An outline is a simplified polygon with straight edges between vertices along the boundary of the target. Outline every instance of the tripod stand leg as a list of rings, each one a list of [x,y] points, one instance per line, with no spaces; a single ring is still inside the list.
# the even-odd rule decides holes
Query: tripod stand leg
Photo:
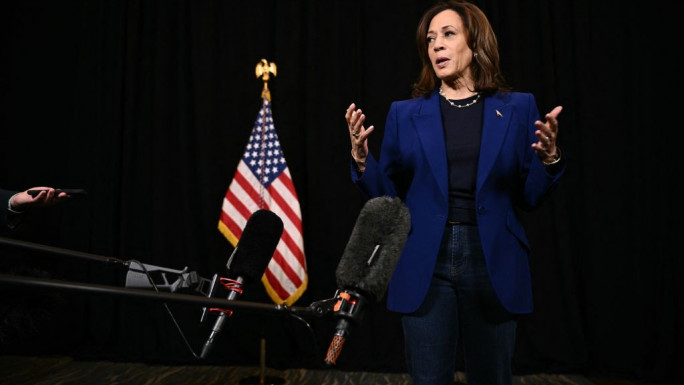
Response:
[[[265,338],[262,337],[260,341],[260,380],[259,384],[261,385],[265,385]]]
[[[240,381],[240,385],[276,385],[285,384],[286,380],[280,377],[270,376],[266,376],[265,373],[266,366],[265,363],[266,359],[265,350],[266,343],[265,338],[262,337],[260,341],[260,376],[251,376],[244,378]]]

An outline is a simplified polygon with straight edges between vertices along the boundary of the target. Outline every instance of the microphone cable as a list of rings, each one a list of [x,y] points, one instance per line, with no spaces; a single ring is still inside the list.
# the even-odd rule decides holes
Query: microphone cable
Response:
[[[317,355],[319,351],[319,345],[318,345],[314,331],[312,327],[305,319],[298,315],[292,312],[287,312],[288,315],[303,323],[310,334],[311,340],[313,343],[313,352],[311,357],[315,359],[317,358]]]

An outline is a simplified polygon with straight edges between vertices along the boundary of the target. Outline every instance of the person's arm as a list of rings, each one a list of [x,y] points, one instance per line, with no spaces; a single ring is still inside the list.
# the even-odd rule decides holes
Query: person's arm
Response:
[[[25,212],[35,209],[52,206],[68,199],[69,195],[63,192],[57,194],[54,188],[48,187],[34,187],[28,190],[42,190],[35,197],[29,194],[27,190],[21,192],[6,190],[0,190],[0,203],[4,206],[0,210],[3,212],[0,215],[0,225],[9,227],[13,229],[21,222]]]
[[[545,115],[546,121],[537,120],[533,123],[537,129],[535,135],[538,141],[532,144],[532,148],[548,171],[555,172],[562,157],[561,149],[557,146],[558,126],[558,116],[562,110],[562,106],[557,106]]]
[[[559,105],[544,116],[545,122],[541,120],[533,96],[530,96],[530,101],[528,105],[528,120],[531,124],[527,128],[528,139],[532,143],[530,149],[533,151],[526,156],[529,170],[525,178],[524,189],[521,194],[524,199],[524,203],[519,203],[524,210],[530,210],[536,208],[549,197],[559,183],[565,171],[567,165],[566,156],[557,144],[559,128],[558,117],[562,109]]]
[[[55,189],[50,187],[34,187],[27,190],[14,194],[10,199],[9,203],[11,210],[21,213],[34,209],[52,206],[68,199],[69,195],[63,192],[57,193]],[[40,190],[39,194],[33,196],[27,192],[30,190]]]
[[[10,212],[10,201],[13,195],[17,193],[16,191],[6,190],[0,189],[0,226],[3,227],[10,226],[9,220],[13,215],[11,210]]]
[[[351,143],[351,155],[355,164],[355,169],[359,175],[365,171],[368,152],[368,143],[367,138],[374,131],[374,126],[364,127],[365,117],[361,109],[356,109],[356,106],[353,102],[346,111],[345,118],[347,122]]]

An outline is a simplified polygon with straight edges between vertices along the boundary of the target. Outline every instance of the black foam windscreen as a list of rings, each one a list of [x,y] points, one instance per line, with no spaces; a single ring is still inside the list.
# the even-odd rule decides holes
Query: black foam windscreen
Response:
[[[405,243],[410,229],[410,217],[409,210],[400,199],[386,196],[369,199],[361,210],[349,240],[336,270],[336,280],[340,289],[349,288],[360,289],[378,301],[383,297],[392,274]]]
[[[234,276],[242,277],[245,281],[256,281],[260,280],[272,257],[282,234],[283,230],[283,223],[279,216],[269,210],[261,209],[252,213],[244,228],[233,255],[230,263],[229,270]]]

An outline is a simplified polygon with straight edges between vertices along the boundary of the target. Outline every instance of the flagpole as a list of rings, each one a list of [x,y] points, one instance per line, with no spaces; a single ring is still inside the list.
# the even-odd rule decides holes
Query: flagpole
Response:
[[[239,385],[268,385],[285,384],[284,378],[273,376],[266,376],[265,371],[266,367],[265,362],[265,349],[266,341],[263,335],[260,340],[260,372],[259,376],[249,376],[244,378],[239,381]],[[267,104],[271,102],[271,95],[267,85],[270,78],[270,74],[277,75],[277,69],[276,64],[265,59],[261,59],[257,64],[255,69],[256,77],[263,79],[263,88],[261,93],[262,103],[262,110]],[[263,208],[263,192],[260,190],[260,199],[259,206]],[[265,121],[262,121],[261,136],[265,135]],[[260,175],[261,179],[266,175],[263,171]],[[262,179],[260,185],[263,189],[264,182]],[[266,163],[262,160],[262,166]]]
[[[218,225],[219,230],[234,247],[237,243],[249,214],[259,209],[271,210],[285,221],[283,235],[274,255],[261,279],[268,295],[276,303],[291,306],[297,301],[306,289],[308,282],[304,249],[302,217],[297,193],[276,131],[271,108],[271,94],[267,83],[277,72],[276,64],[262,58],[255,68],[256,76],[264,82],[261,92],[262,104],[254,123],[247,145],[223,200]]]
[[[255,72],[257,78],[261,77],[263,81],[263,87],[261,95],[262,101],[262,112],[266,107],[267,103],[270,103],[271,99],[270,91],[268,88],[268,82],[271,72],[275,77],[277,73],[277,67],[275,63],[269,62],[265,59],[263,59],[256,65]],[[265,155],[262,151],[261,156],[261,171],[259,175],[260,188],[259,191],[259,199],[258,206],[263,209],[267,209],[266,205],[263,198],[264,196],[264,187],[265,182],[263,178],[266,178],[265,168],[266,166]],[[261,124],[261,137],[262,145],[265,140],[266,130],[266,122],[264,119]]]

